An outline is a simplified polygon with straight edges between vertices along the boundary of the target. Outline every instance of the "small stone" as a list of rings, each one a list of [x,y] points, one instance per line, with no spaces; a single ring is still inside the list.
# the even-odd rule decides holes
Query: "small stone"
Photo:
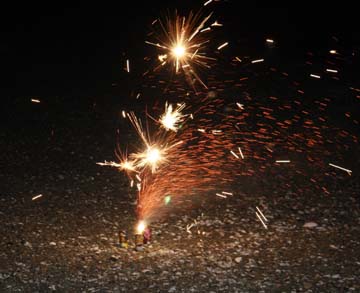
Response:
[[[242,257],[236,257],[235,260],[236,263],[240,263],[242,261]]]
[[[306,228],[314,228],[318,226],[318,224],[314,222],[308,222],[304,224],[303,227]]]
[[[308,282],[305,282],[303,283],[304,289],[310,289],[312,286],[312,284]]]
[[[32,246],[30,242],[26,241],[24,244],[24,246],[29,247],[27,248],[32,248]]]
[[[111,255],[110,260],[113,261],[117,261],[118,260],[117,256],[113,255]]]
[[[140,251],[139,252],[144,250],[144,247],[141,245],[137,245],[135,248],[136,251]]]

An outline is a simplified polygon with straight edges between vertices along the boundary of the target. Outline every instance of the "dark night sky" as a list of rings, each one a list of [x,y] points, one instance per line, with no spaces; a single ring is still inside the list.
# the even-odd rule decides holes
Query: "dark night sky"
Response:
[[[123,61],[125,56],[136,62],[146,55],[145,37],[148,32],[151,21],[166,11],[176,8],[185,13],[192,9],[196,11],[204,1],[188,1],[155,1],[79,2],[71,4],[50,1],[43,3],[30,1],[26,4],[14,3],[7,7],[2,7],[1,23],[2,39],[0,46],[0,52],[3,76],[1,88],[5,96],[59,94],[69,94],[83,91],[92,92],[121,79],[123,74]],[[263,42],[265,36],[270,36],[277,40],[285,51],[329,48],[331,45],[331,36],[335,35],[341,39],[343,46],[356,47],[359,43],[358,25],[356,25],[356,10],[352,1],[333,2],[327,1],[314,6],[316,1],[238,1],[232,0],[209,5],[214,8],[216,17],[226,25],[223,30],[225,39],[234,42],[245,40],[242,44],[256,47],[258,42]]]

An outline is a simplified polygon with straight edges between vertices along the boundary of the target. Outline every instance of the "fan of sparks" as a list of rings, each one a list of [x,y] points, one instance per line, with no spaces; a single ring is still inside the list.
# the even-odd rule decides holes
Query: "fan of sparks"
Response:
[[[190,83],[193,84],[196,80],[199,82],[206,88],[205,84],[200,78],[196,71],[196,67],[201,67],[210,68],[209,61],[215,59],[205,55],[205,50],[206,44],[210,42],[203,34],[211,30],[211,25],[207,26],[207,24],[212,14],[210,14],[204,18],[202,18],[200,13],[191,13],[186,17],[181,17],[176,12],[174,18],[168,17],[163,21],[159,19],[153,22],[154,30],[152,36],[155,36],[156,41],[146,41],[146,43],[154,46],[160,49],[161,53],[157,56],[160,63],[161,64],[155,68],[168,64],[172,65],[176,73],[183,72]]]
[[[143,143],[143,148],[140,152],[132,153],[128,156],[121,154],[119,155],[120,163],[112,162],[96,163],[100,165],[106,165],[116,167],[124,171],[128,172],[128,174],[133,173],[141,174],[148,170],[155,173],[160,164],[167,162],[167,156],[169,152],[178,145],[182,143],[182,141],[173,142],[170,138],[172,134],[164,135],[159,131],[154,137],[150,137],[149,133],[145,132],[140,119],[138,119],[134,113],[130,111],[127,116],[137,132]],[[159,118],[158,122],[161,126],[161,127],[167,131],[171,131],[176,132],[180,126],[180,123],[184,121],[185,117],[181,112],[185,107],[185,103],[179,104],[174,108],[172,104],[166,103],[164,114]]]

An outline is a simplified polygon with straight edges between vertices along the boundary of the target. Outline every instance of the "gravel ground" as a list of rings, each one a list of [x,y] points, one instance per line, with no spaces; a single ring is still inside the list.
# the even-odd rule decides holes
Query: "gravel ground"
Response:
[[[296,186],[309,183],[296,182],[290,171],[280,178],[265,174],[262,179],[248,177],[240,178],[231,189],[235,195],[225,198],[216,197],[212,194],[200,196],[194,209],[175,211],[164,220],[152,224],[153,238],[141,253],[134,250],[131,236],[129,249],[119,247],[118,232],[124,228],[131,235],[135,220],[134,192],[130,190],[127,178],[116,170],[96,165],[100,160],[113,159],[115,122],[100,116],[74,117],[64,122],[56,121],[48,125],[35,119],[29,123],[14,124],[2,133],[2,139],[8,143],[0,146],[2,157],[0,211],[1,230],[0,251],[0,292],[7,292],[281,292],[359,292],[360,259],[359,218],[359,184],[356,175],[339,177],[330,184],[331,195],[320,194],[310,187],[299,191]],[[257,205],[267,218],[268,229],[264,228],[255,215]],[[289,180],[295,183],[285,188],[277,188]],[[132,139],[129,129],[121,129]],[[32,200],[39,193],[42,197]],[[193,223],[190,230],[185,228]]]

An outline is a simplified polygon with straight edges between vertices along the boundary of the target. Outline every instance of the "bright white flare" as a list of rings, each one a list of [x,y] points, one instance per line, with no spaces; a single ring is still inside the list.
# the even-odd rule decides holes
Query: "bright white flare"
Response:
[[[136,168],[143,168],[147,166],[151,169],[152,173],[154,173],[158,167],[161,162],[165,161],[165,154],[163,149],[159,149],[158,147],[154,146],[149,146],[144,152],[131,154],[130,156],[135,160],[136,164]]]
[[[146,223],[144,221],[140,221],[137,226],[136,228],[136,232],[139,234],[142,234],[144,231],[146,227]]]
[[[185,56],[186,51],[185,47],[180,44],[176,45],[172,50],[172,54],[173,54],[175,58],[180,59]]]
[[[164,114],[160,117],[159,121],[163,127],[167,130],[171,130],[176,132],[179,127],[179,123],[183,121],[184,116],[181,114],[181,110],[183,110],[185,106],[185,104],[178,104],[178,106],[173,111],[173,107],[170,103],[169,106],[166,102],[165,106],[165,110]]]

